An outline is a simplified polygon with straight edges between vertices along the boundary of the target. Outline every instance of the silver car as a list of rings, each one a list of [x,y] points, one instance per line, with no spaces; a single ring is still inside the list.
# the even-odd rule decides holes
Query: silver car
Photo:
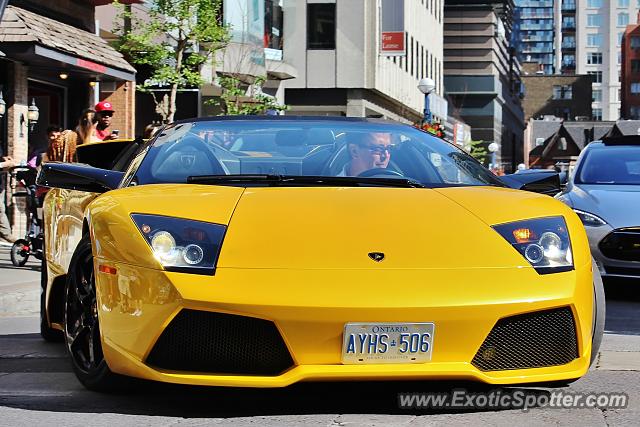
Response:
[[[592,254],[602,275],[607,276],[640,278],[640,135],[605,139],[588,144],[579,157],[575,168],[569,179],[565,190],[556,197],[574,209],[584,224],[589,240]]]

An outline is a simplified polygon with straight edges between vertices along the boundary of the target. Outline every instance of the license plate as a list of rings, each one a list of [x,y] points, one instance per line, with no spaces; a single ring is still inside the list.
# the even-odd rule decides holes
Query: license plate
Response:
[[[345,325],[343,338],[342,359],[342,364],[372,364],[395,363],[423,363],[431,360],[435,325],[431,323],[349,323]]]

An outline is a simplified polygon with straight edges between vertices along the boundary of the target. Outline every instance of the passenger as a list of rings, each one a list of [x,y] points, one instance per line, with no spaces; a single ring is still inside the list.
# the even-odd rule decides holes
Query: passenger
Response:
[[[391,137],[390,133],[384,132],[377,132],[373,133],[355,133],[347,134],[347,150],[351,159],[337,176],[357,176],[366,170],[379,168],[386,169],[389,163],[391,155]]]

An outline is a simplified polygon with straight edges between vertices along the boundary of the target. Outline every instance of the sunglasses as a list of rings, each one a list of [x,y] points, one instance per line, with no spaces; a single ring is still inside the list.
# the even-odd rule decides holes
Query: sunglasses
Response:
[[[385,154],[392,152],[390,151],[395,147],[392,145],[385,145],[387,146],[379,145],[360,145],[360,147],[367,149],[372,152],[372,154],[382,155]]]
[[[113,116],[113,112],[101,112],[99,113],[101,117],[111,117]]]

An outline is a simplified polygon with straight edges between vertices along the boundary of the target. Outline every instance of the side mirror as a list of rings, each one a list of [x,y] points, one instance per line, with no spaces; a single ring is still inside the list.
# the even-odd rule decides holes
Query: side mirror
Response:
[[[53,188],[58,188],[96,193],[103,193],[118,187],[124,176],[123,172],[101,169],[82,164],[55,162],[49,162],[42,165],[41,170],[37,178],[37,185]]]
[[[554,172],[542,171],[541,172],[521,173],[501,176],[500,178],[505,184],[511,188],[534,192],[553,196],[561,191],[561,184],[559,174]]]

